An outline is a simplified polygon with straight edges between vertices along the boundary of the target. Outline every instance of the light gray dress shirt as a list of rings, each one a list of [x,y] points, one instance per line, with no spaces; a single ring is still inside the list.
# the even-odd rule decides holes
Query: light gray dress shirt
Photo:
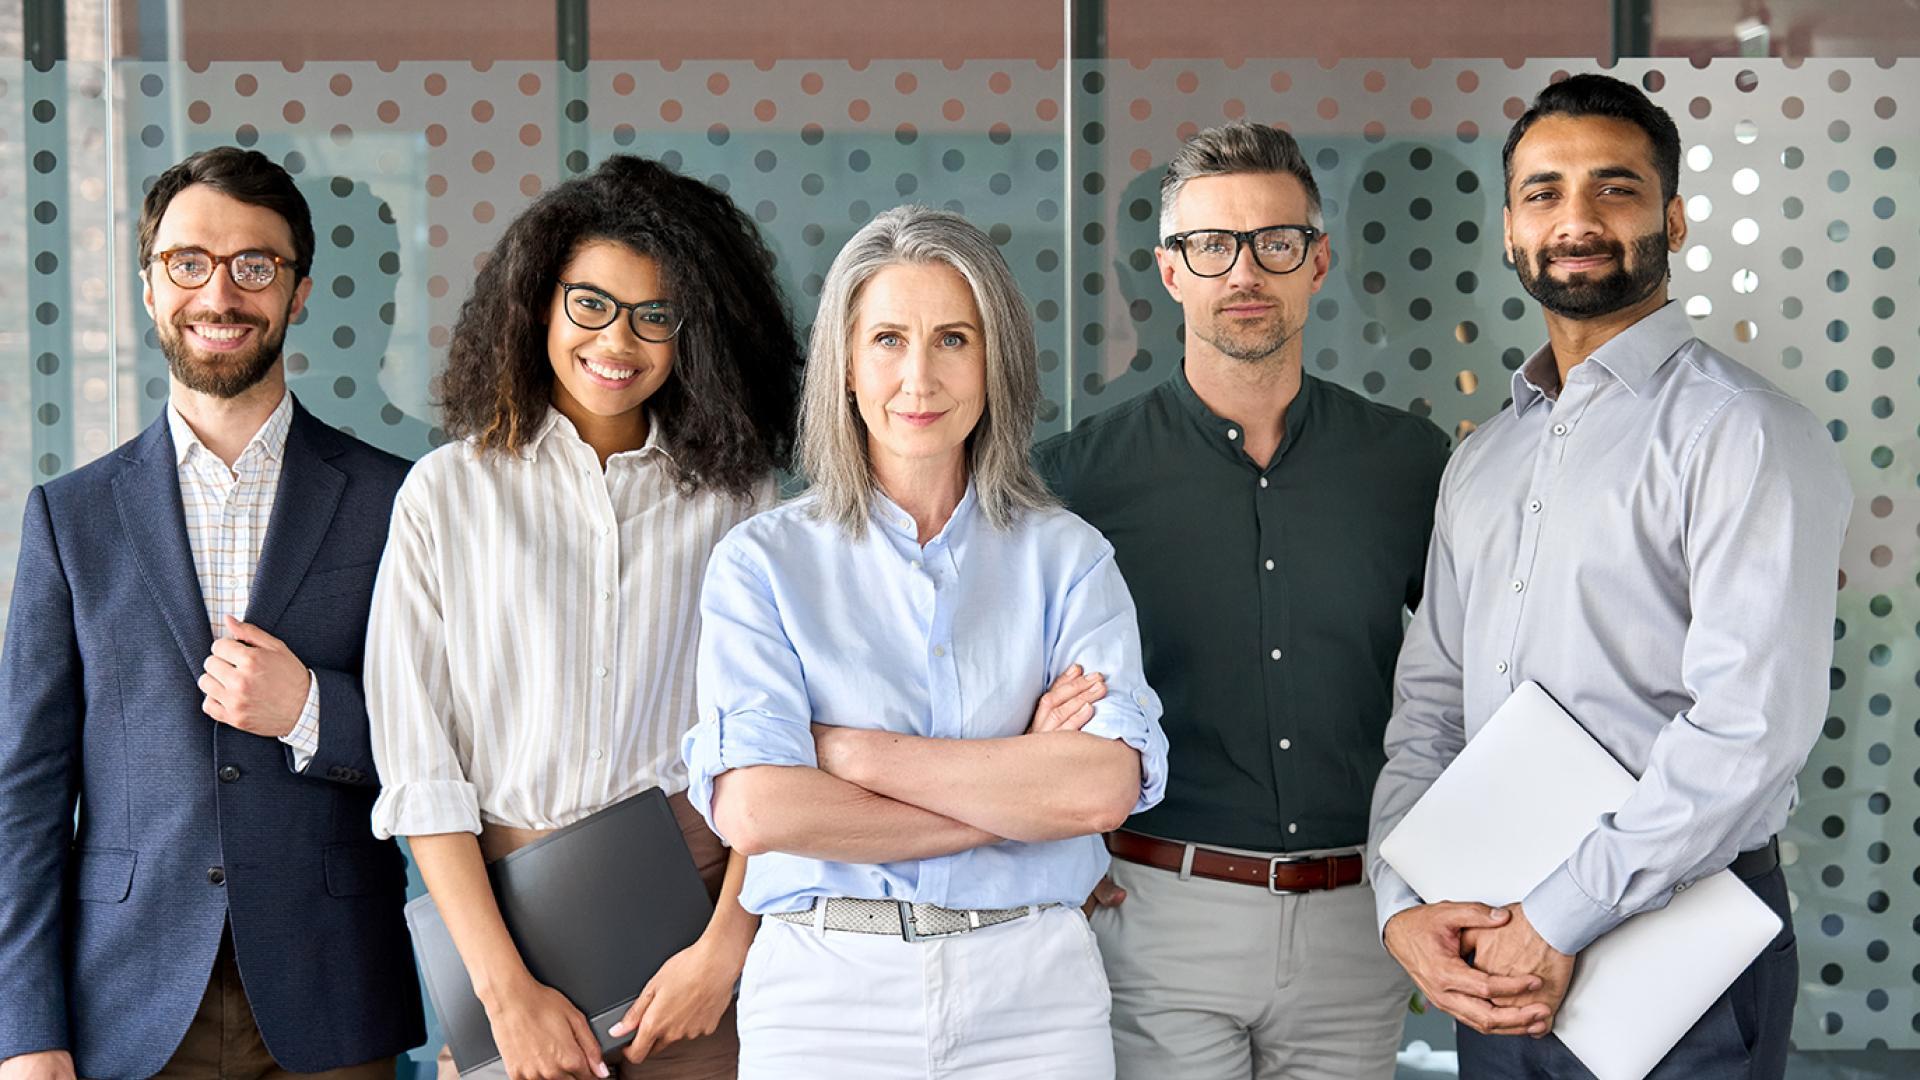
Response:
[[[1396,710],[1386,731],[1387,763],[1375,790],[1370,835],[1372,851],[1519,683],[1534,679],[1640,780],[1632,796],[1523,901],[1528,920],[1554,949],[1574,954],[1633,914],[1665,906],[1677,887],[1716,871],[1779,831],[1797,797],[1795,779],[1820,731],[1827,705],[1838,560],[1853,494],[1827,431],[1807,408],[1694,336],[1680,305],[1670,304],[1616,336],[1570,372],[1556,399],[1551,348],[1537,352],[1512,378],[1513,403],[1463,442],[1442,478],[1423,601],[1409,629],[1396,674]],[[1375,854],[1369,859],[1380,925],[1421,899]]]

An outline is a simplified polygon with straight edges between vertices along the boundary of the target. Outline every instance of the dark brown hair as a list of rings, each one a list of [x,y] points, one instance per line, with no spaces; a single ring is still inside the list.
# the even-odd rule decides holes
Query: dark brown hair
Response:
[[[484,265],[453,329],[446,369],[438,381],[445,430],[457,437],[472,437],[484,451],[518,452],[532,439],[549,407],[553,375],[547,353],[547,317],[559,273],[583,242],[612,241],[656,262],[664,285],[684,315],[671,374],[647,402],[685,490],[711,488],[744,494],[787,460],[791,451],[801,358],[783,297],[772,276],[773,259],[752,222],[722,192],[643,158],[616,154],[592,173],[564,182],[541,196],[507,228]]]
[[[144,196],[138,231],[138,252],[141,269],[147,267],[153,254],[153,245],[160,221],[171,202],[183,189],[201,183],[239,202],[268,209],[280,215],[290,226],[294,248],[295,283],[310,275],[315,245],[310,208],[289,173],[262,153],[229,145],[198,152],[163,172]]]

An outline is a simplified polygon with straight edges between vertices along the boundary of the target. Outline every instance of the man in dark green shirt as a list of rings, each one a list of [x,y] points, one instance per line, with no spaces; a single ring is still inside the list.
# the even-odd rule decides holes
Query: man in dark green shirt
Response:
[[[1116,860],[1092,919],[1109,972],[1121,1078],[1391,1077],[1411,985],[1380,945],[1360,862],[1406,611],[1416,605],[1448,439],[1429,422],[1302,373],[1301,327],[1330,266],[1316,184],[1295,140],[1274,128],[1239,122],[1199,133],[1173,161],[1163,182],[1159,274],[1186,317],[1187,351],[1181,368],[1160,387],[1043,444],[1035,453],[1042,472],[1071,509],[1106,533],[1139,610],[1148,679],[1163,698],[1171,768],[1165,801],[1109,838]]]

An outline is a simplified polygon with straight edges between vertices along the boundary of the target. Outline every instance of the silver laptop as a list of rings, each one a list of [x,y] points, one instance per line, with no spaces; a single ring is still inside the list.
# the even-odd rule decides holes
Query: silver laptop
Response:
[[[1380,854],[1422,898],[1502,905],[1519,901],[1559,866],[1607,813],[1617,810],[1633,793],[1636,780],[1541,688],[1526,681],[1502,705],[1380,846]],[[1570,989],[1555,1020],[1554,1033],[1600,1080],[1642,1080],[1782,929],[1780,918],[1729,871],[1723,870],[1682,888],[1665,908],[1633,917],[1579,954]]]
[[[665,796],[657,786],[624,800],[503,857],[488,868],[503,920],[533,977],[564,994],[585,1015],[604,1053],[631,1041],[632,1034],[617,1038],[609,1033],[664,961],[699,938],[715,910]],[[424,982],[457,1068],[463,1074],[500,1060],[489,1022],[432,897],[423,895],[409,902],[405,911]]]

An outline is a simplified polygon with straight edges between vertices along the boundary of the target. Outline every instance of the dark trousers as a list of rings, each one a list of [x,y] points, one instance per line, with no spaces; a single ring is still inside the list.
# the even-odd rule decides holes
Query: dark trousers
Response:
[[[1744,881],[1749,888],[1780,916],[1785,927],[1769,946],[1712,1005],[1655,1068],[1647,1080],[1782,1080],[1785,1073],[1791,1020],[1798,989],[1798,959],[1783,873],[1777,866]],[[1483,1035],[1456,1024],[1461,1080],[1592,1080],[1593,1074],[1553,1035],[1542,1037]]]

